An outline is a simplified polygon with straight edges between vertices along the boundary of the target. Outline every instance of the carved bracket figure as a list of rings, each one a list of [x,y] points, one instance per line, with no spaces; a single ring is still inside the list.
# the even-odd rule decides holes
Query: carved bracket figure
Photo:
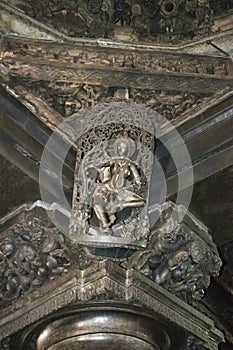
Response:
[[[202,298],[210,283],[211,276],[217,277],[219,273],[222,263],[219,257],[216,247],[212,241],[205,226],[198,222],[189,212],[181,223],[174,216],[168,220],[166,218],[168,212],[172,209],[178,212],[179,208],[169,201],[162,206],[160,216],[155,228],[151,233],[147,249],[136,253],[122,264],[128,268],[133,267],[149,277],[157,283],[183,299],[189,301]],[[190,228],[195,226],[195,229]]]
[[[99,247],[119,247],[146,246],[150,228],[148,212],[149,189],[153,163],[155,138],[153,134],[154,127],[150,116],[146,115],[147,110],[134,104],[129,108],[127,103],[115,103],[96,107],[85,114],[86,125],[90,122],[89,131],[84,132],[77,141],[78,147],[73,200],[73,206],[70,230],[70,236],[83,244]],[[143,117],[139,117],[139,113],[143,113]]]
[[[188,336],[186,340],[185,347],[184,345],[184,350],[204,350],[205,348],[205,342],[201,339],[197,337],[193,336]]]
[[[54,227],[49,226],[37,217],[26,215],[21,222],[12,226],[0,240],[0,299],[7,301],[13,300],[25,293],[43,285],[47,281],[51,280],[67,271],[71,264],[69,254],[65,246],[65,241],[63,235]]]

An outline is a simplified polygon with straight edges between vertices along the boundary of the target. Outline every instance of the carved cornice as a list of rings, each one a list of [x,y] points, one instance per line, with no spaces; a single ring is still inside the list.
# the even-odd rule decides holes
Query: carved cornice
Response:
[[[86,46],[43,42],[4,38],[2,42],[1,69],[2,80],[18,97],[33,112],[52,128],[59,121],[75,112],[102,102],[108,102],[125,100],[135,102],[153,108],[170,120],[182,119],[183,114],[200,109],[231,89],[232,85],[232,62],[228,57],[212,56],[205,56],[196,54],[172,53],[167,50],[135,47],[133,51],[128,47],[113,48],[109,47],[103,48],[86,43]]]
[[[196,55],[196,54],[172,53],[167,50],[137,48],[133,51],[129,48],[103,48],[85,43],[86,46],[43,42],[4,38],[2,44],[1,67],[1,73],[4,83],[17,94],[21,101],[45,122],[54,128],[54,124],[73,113],[101,102],[108,102],[125,100],[135,102],[152,108],[159,112],[170,120],[182,119],[182,114],[200,109],[231,89],[232,83],[232,62],[228,57]]]
[[[197,74],[223,76],[231,75],[233,70],[230,58],[213,55],[204,56],[197,53],[191,54],[169,52],[169,48],[158,49],[149,46],[144,48],[137,47],[133,45],[126,45],[118,48],[110,47],[99,47],[96,45],[88,45],[88,43],[72,44],[65,44],[55,43],[49,44],[45,41],[31,41],[20,39],[12,39],[4,38],[2,45],[2,58],[4,62],[13,64],[13,59],[19,63],[24,64],[31,62],[32,65],[49,63],[54,66],[64,64],[64,67],[77,67],[82,66],[98,68],[106,68],[119,69],[123,71],[129,71],[134,70],[155,73],[168,73],[170,72],[184,74]]]
[[[66,117],[71,115],[86,108],[96,106],[98,103],[105,102],[124,101],[133,102],[149,107],[161,114],[169,120],[174,120],[190,110],[193,113],[195,109],[199,108],[208,103],[212,98],[207,94],[183,93],[183,92],[141,89],[112,87],[110,88],[104,88],[103,86],[60,81],[52,83],[44,82],[37,82],[30,84],[18,85],[13,88],[15,92],[23,101],[27,101],[37,109],[37,115],[46,111],[42,106],[38,109],[37,104],[40,99],[45,102],[45,107],[47,104],[48,112],[53,109],[61,115]],[[220,96],[220,92],[216,94],[216,98]],[[59,120],[59,116],[56,118]],[[221,93],[224,94],[223,90]]]
[[[208,56],[181,54],[172,54],[164,50],[164,52],[146,52],[141,50],[133,53],[128,50],[107,48],[101,49],[82,48],[71,46],[64,47],[58,44],[51,45],[38,43],[32,44],[15,40],[7,41],[3,42],[2,53],[3,77],[25,79],[31,82],[41,80],[53,82],[62,81],[77,83],[77,82],[108,87],[116,86],[146,89],[160,89],[163,85],[163,90],[184,91],[188,91],[192,93],[214,92],[221,88],[226,88],[226,86],[232,86],[232,61],[228,58]]]
[[[0,338],[4,338],[56,311],[65,306],[72,305],[72,303],[81,305],[94,298],[98,295],[102,295],[109,291],[115,300],[124,301],[134,304],[141,303],[161,316],[167,321],[178,325],[185,332],[201,339],[204,343],[206,349],[217,349],[217,342],[222,341],[222,335],[214,326],[212,321],[197,311],[169,293],[162,288],[146,278],[141,274],[135,271],[131,270],[126,271],[110,261],[101,263],[83,271],[77,271],[76,276],[65,283],[60,283],[59,289],[51,289],[45,293],[36,300],[30,299],[30,309],[25,310],[22,305],[17,307],[17,311],[12,312],[11,308],[5,310],[1,322]]]

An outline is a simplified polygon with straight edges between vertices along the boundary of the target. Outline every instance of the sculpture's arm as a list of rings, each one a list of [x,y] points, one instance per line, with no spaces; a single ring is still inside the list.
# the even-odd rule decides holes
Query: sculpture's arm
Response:
[[[132,162],[130,165],[130,169],[134,180],[136,185],[141,186],[141,177],[137,168]]]
[[[100,169],[107,166],[111,166],[112,162],[110,161],[100,162],[102,163],[96,164],[97,163],[93,161],[93,162],[86,163],[85,165],[85,169],[87,170],[92,169],[96,169],[98,172],[99,170]]]

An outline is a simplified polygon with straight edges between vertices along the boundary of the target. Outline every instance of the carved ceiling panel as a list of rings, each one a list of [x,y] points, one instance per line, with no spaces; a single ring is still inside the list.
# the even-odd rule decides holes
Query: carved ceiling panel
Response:
[[[146,40],[156,43],[161,42],[174,43],[191,40],[210,34],[219,30],[219,26],[214,26],[216,18],[232,12],[233,4],[231,0],[220,1],[212,0],[148,0],[144,1],[136,0],[102,0],[68,1],[64,0],[56,1],[46,1],[40,2],[32,0],[18,0],[9,2],[30,17],[70,37],[109,38],[125,35],[132,40]]]

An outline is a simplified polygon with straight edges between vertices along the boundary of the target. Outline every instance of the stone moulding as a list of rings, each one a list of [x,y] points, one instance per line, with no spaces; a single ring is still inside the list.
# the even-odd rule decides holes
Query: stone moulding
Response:
[[[151,310],[167,322],[178,326],[185,334],[196,337],[201,340],[205,349],[217,349],[219,342],[223,341],[223,334],[215,328],[213,321],[208,318],[193,308],[138,272],[132,269],[126,270],[114,263],[109,261],[105,261],[84,270],[77,270],[75,275],[70,276],[66,275],[66,277],[56,290],[52,285],[43,293],[43,286],[41,289],[40,297],[36,298],[30,297],[24,299],[24,303],[16,302],[13,308],[10,307],[4,310],[0,324],[0,340],[7,337],[62,308],[71,304],[81,305],[85,304],[99,296],[104,295],[111,295],[111,299],[134,304],[138,302]]]

